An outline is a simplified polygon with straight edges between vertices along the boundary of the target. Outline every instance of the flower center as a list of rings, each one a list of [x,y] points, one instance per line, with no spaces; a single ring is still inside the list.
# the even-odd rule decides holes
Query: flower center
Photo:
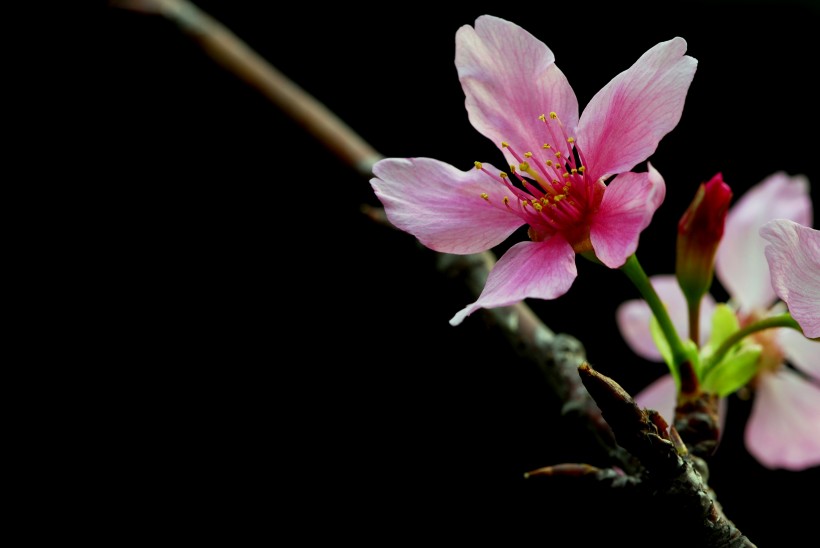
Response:
[[[762,348],[761,354],[759,360],[759,371],[758,375],[762,373],[773,373],[783,366],[785,359],[785,355],[776,336],[778,329],[766,329],[753,333],[750,337],[754,343],[759,344]],[[764,314],[758,311],[756,311],[743,315],[739,318],[741,326],[747,325],[763,318]]]
[[[475,166],[509,191],[500,204],[493,203],[484,192],[481,197],[493,206],[506,209],[520,217],[530,226],[528,234],[533,241],[543,241],[559,233],[580,253],[592,250],[589,235],[589,219],[599,208],[605,188],[603,181],[592,181],[587,175],[583,154],[574,137],[568,136],[563,125],[554,111],[547,116],[542,114],[539,119],[543,124],[547,142],[537,148],[521,153],[506,142],[501,143],[519,163],[510,165],[510,170],[521,186],[516,186],[505,171],[495,175],[486,170],[480,162],[475,162]]]

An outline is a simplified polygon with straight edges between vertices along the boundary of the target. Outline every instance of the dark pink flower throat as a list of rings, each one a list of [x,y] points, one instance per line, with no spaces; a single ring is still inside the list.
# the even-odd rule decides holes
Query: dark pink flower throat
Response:
[[[576,252],[584,252],[592,249],[589,239],[589,222],[591,217],[599,208],[605,188],[603,181],[592,181],[587,175],[583,153],[574,138],[567,135],[563,125],[555,112],[551,112],[548,116],[542,115],[538,118],[544,125],[548,141],[536,149],[521,154],[506,142],[501,143],[517,161],[518,165],[510,165],[510,170],[524,188],[513,185],[507,173],[492,174],[479,162],[475,162],[475,167],[509,190],[509,195],[504,196],[503,203],[494,203],[485,192],[480,197],[497,208],[505,208],[520,217],[530,226],[529,235],[533,241],[542,241],[560,233],[572,245]]]

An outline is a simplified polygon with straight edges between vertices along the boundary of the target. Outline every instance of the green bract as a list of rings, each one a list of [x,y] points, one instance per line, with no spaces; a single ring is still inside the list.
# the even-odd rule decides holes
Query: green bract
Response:
[[[762,346],[755,344],[746,344],[728,354],[723,360],[706,371],[701,385],[705,391],[724,397],[738,390],[751,380],[757,372]]]

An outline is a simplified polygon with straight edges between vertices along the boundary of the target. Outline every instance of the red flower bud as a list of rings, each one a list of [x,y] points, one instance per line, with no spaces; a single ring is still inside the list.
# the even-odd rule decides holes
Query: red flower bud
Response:
[[[709,181],[700,185],[694,199],[678,223],[676,276],[685,296],[690,303],[698,302],[708,290],[713,278],[715,255],[724,231],[725,221],[732,195],[730,187],[723,181],[722,174],[718,173]]]

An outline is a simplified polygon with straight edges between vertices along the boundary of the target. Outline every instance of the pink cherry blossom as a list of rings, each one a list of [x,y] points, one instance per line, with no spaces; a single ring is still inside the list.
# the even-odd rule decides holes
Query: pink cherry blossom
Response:
[[[812,208],[806,178],[778,172],[767,178],[744,194],[730,210],[726,219],[725,236],[717,252],[717,278],[726,289],[742,326],[770,314],[778,295],[798,312],[797,321],[808,326],[806,334],[811,337],[811,320],[817,322],[818,301],[818,232],[799,224],[811,224]],[[745,444],[750,453],[765,467],[798,470],[820,465],[820,344],[810,340],[791,329],[779,328],[760,332],[752,336],[763,348],[759,371],[751,385],[755,390],[755,398],[745,432]],[[650,310],[643,301],[627,301],[618,308],[617,319],[622,335],[633,350],[647,359],[660,361],[660,354],[654,347],[649,328]],[[656,409],[668,419],[674,414],[676,387],[670,374],[651,384],[635,397],[640,405]],[[687,325],[685,300],[679,286],[672,284],[672,276],[656,276],[651,279],[676,326]],[[710,324],[701,316],[701,341],[708,340]],[[701,312],[714,308],[714,303],[707,293]],[[775,218],[794,219],[796,223]],[[787,361],[796,369],[785,367]],[[773,265],[770,277],[769,264]]]
[[[765,224],[760,231],[760,235],[770,243],[764,248],[770,271],[772,286],[775,292],[787,305],[792,316],[800,325],[805,335],[812,338],[820,337],[820,231],[809,228],[785,219],[778,219]]]
[[[666,195],[662,176],[650,164],[646,173],[629,171],[652,155],[661,139],[678,124],[697,60],[685,55],[686,43],[681,37],[657,44],[598,92],[579,117],[577,98],[549,48],[521,27],[497,17],[483,16],[456,32],[456,65],[470,123],[499,147],[510,165],[511,176],[486,163],[475,162],[475,169],[465,171],[431,158],[385,159],[375,164],[371,183],[392,224],[416,236],[427,247],[442,252],[462,254],[481,252],[498,245],[520,227],[528,224],[530,241],[514,244],[495,265],[478,300],[457,313],[449,322],[455,326],[477,309],[510,305],[527,298],[553,299],[567,292],[577,275],[575,253],[593,254],[608,267],[619,268],[636,249],[639,237]]]

